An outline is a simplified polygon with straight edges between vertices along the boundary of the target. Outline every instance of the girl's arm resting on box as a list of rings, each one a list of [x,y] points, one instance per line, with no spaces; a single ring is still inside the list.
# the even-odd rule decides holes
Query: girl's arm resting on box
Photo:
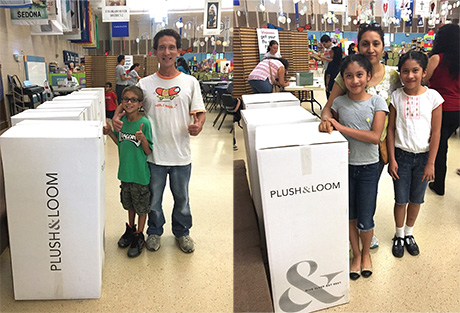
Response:
[[[380,142],[380,138],[383,130],[385,119],[385,115],[386,115],[385,111],[378,111],[374,113],[374,118],[371,130],[361,130],[348,127],[341,125],[338,121],[333,118],[327,119],[336,129],[342,133],[364,142],[368,142],[373,144],[377,144]]]

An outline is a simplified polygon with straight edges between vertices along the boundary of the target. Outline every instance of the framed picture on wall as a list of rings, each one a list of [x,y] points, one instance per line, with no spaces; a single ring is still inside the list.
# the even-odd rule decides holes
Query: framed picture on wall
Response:
[[[220,31],[221,19],[221,0],[206,0],[205,2],[203,27],[203,35],[219,35],[221,30]]]

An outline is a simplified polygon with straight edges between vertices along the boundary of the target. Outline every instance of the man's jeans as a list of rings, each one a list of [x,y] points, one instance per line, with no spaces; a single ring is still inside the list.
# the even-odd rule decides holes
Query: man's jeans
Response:
[[[175,237],[185,236],[189,234],[189,230],[192,226],[192,218],[189,203],[189,192],[188,188],[191,174],[191,164],[183,166],[161,166],[148,162],[151,176],[150,182],[151,200],[151,210],[149,214],[147,234],[161,236],[163,233],[163,226],[165,222],[162,206],[163,195],[166,184],[168,173],[169,175],[170,188],[174,199],[174,203],[172,215],[172,231]]]

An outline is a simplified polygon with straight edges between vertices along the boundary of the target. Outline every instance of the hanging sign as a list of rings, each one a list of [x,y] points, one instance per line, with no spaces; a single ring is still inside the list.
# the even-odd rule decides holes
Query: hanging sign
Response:
[[[32,0],[0,0],[0,8],[21,8],[30,7],[32,3]]]
[[[127,22],[113,22],[112,25],[112,37],[129,37],[129,23]]]
[[[328,11],[339,12],[345,12],[345,11],[347,8],[346,3],[347,5],[347,0],[327,0],[328,7]]]
[[[414,0],[403,0],[403,6],[402,10],[404,10],[404,16],[406,20],[406,26],[412,26],[413,10],[413,8]]]
[[[394,3],[394,16],[396,19],[395,23],[394,24],[395,27],[399,27],[400,26],[401,12],[401,7],[402,3],[400,2],[403,0],[395,0]]]
[[[204,13],[203,32],[203,36],[212,35],[219,35],[221,31],[220,27],[221,23],[221,0],[206,0],[205,3]]]
[[[414,12],[416,15],[427,16],[430,14],[429,5],[429,0],[419,0],[415,2],[415,12]]]
[[[37,1],[33,2],[31,6],[26,8],[14,8],[10,9],[11,19],[11,23],[14,25],[41,25],[48,24],[48,20],[47,1],[43,0],[41,1]]]
[[[103,5],[102,12],[103,22],[129,22],[130,11],[127,5],[127,0],[103,0]]]
[[[259,50],[259,54],[265,54],[267,51],[268,46],[270,41],[273,40],[277,41],[279,44],[279,37],[278,30],[276,29],[267,29],[263,28],[261,29],[257,29],[257,33]],[[280,45],[278,51],[280,52]]]

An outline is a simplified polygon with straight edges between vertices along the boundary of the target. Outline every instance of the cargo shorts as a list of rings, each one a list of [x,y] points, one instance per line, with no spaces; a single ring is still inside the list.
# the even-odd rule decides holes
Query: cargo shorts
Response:
[[[120,189],[121,187],[120,195],[122,206],[123,204],[124,209],[129,210],[134,208],[135,212],[140,216],[147,215],[150,211],[150,194],[149,185],[144,185],[133,183],[121,182]]]

